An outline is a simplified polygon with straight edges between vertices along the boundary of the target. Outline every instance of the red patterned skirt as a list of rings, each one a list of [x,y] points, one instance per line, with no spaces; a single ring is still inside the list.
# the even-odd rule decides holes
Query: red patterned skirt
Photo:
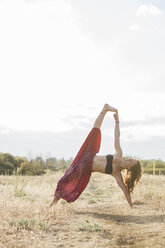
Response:
[[[88,183],[91,176],[92,170],[92,165],[94,156],[99,152],[101,140],[101,132],[99,128],[92,128],[92,129],[86,139],[75,158],[71,165],[65,173],[63,177],[58,181],[57,187],[55,193],[56,199],[57,197],[62,198],[68,202],[72,202],[76,200],[80,195],[86,187]]]

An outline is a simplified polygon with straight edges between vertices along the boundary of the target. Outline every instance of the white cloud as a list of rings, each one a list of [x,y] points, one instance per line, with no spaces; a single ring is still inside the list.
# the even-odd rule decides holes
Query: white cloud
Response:
[[[150,5],[144,4],[142,5],[137,9],[136,14],[138,16],[144,16],[142,17],[153,16],[162,15],[163,11],[157,7],[151,4]]]
[[[134,24],[130,26],[129,30],[131,31],[135,31],[140,29],[140,26],[136,24]]]

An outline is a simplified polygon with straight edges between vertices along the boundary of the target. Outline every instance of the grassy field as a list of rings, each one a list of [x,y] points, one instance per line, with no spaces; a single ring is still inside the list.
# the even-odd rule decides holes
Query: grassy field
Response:
[[[133,196],[134,208],[130,209],[121,191],[116,184],[115,180],[111,176],[97,173],[93,174],[87,187],[78,200],[71,204],[67,204],[63,199],[55,206],[51,208],[49,206],[53,198],[53,194],[57,181],[63,173],[59,172],[55,174],[49,174],[37,177],[9,176],[0,176],[0,248],[39,248],[68,247],[94,248],[109,247],[114,248],[119,247],[126,248],[128,247],[133,248],[137,247],[141,248],[154,247],[154,248],[165,247],[165,176],[161,176],[143,175],[140,185],[136,187]]]

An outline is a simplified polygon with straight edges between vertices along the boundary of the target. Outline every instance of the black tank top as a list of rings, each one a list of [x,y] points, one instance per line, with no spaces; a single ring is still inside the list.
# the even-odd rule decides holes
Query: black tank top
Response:
[[[113,159],[113,155],[109,154],[106,156],[107,163],[105,169],[105,173],[108,174],[112,174],[113,169],[112,164]]]

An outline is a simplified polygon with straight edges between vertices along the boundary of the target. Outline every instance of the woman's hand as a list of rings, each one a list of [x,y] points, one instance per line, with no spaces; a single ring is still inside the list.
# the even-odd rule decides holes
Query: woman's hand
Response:
[[[119,123],[119,119],[118,110],[116,110],[114,115],[113,115],[116,123]]]

